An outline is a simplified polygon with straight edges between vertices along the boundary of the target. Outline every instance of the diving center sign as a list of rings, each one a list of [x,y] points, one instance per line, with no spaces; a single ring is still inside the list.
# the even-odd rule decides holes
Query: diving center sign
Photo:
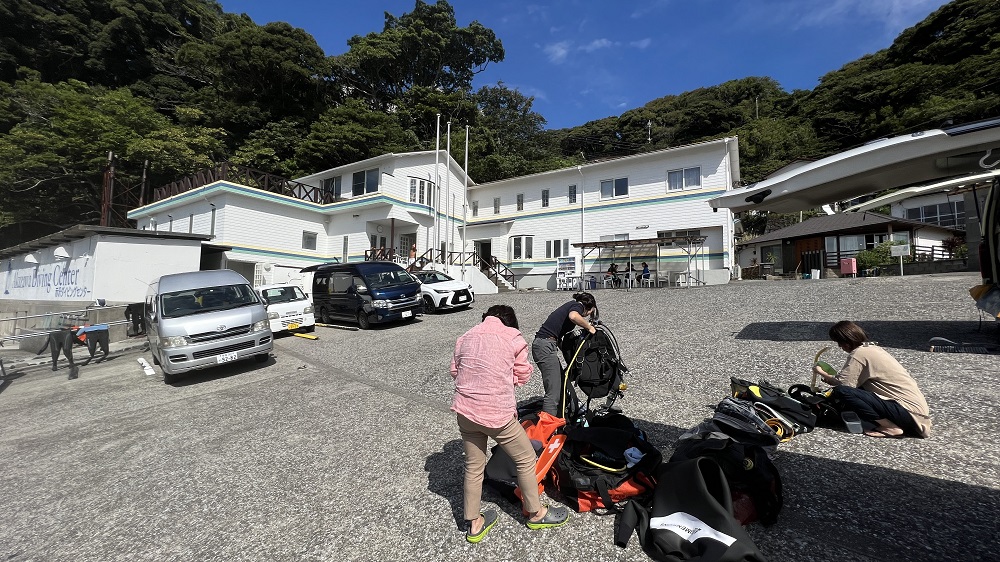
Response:
[[[85,259],[83,260],[71,260],[59,263],[34,265],[30,263],[16,269],[13,265],[13,260],[8,260],[2,292],[0,298],[23,300],[92,300],[92,287],[94,275],[92,264],[93,260]],[[74,262],[83,261],[82,265]]]

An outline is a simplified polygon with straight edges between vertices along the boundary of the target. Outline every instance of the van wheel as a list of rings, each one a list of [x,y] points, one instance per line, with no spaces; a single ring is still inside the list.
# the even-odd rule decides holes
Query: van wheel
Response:
[[[263,363],[267,362],[270,357],[270,353],[261,353],[256,355],[255,354],[254,359],[256,363]]]
[[[422,300],[422,314],[432,314],[436,313],[436,308],[432,299],[428,296],[424,296]]]
[[[371,323],[368,314],[363,311],[359,311],[357,318],[359,327],[363,330],[367,330],[371,328]]]
[[[319,312],[320,312],[320,317],[322,322],[327,324],[331,324],[331,319],[329,315],[328,311],[326,307],[322,307]]]
[[[304,328],[303,331],[307,333],[311,333],[315,331],[315,325],[311,325]]]
[[[151,352],[152,361],[153,365],[159,366],[160,362],[155,352]]]
[[[169,374],[164,371],[163,374],[163,380],[165,384],[175,384],[178,380],[178,375],[174,374]]]

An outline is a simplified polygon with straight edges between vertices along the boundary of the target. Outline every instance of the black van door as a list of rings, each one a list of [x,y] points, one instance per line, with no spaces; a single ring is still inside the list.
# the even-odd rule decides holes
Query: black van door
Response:
[[[351,289],[353,285],[353,277],[351,271],[335,271],[330,274],[331,278],[332,288],[329,299],[331,310],[331,315],[343,319],[354,319],[355,315],[357,296]]]

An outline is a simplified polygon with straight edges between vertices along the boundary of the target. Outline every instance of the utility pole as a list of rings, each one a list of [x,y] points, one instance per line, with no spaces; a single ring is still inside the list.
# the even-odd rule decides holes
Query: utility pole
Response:
[[[113,198],[114,170],[114,155],[113,151],[109,151],[105,170],[103,178],[103,186],[101,206],[100,225],[104,227],[109,226],[111,207],[111,203]]]

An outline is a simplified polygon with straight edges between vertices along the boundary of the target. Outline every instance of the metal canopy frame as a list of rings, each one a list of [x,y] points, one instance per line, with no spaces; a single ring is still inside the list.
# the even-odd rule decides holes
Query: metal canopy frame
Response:
[[[693,280],[696,284],[702,282],[697,272],[707,268],[702,266],[701,260],[705,259],[704,252],[704,243],[708,237],[700,236],[673,236],[669,237],[660,237],[632,240],[619,240],[576,243],[571,246],[582,249],[582,259],[586,260],[596,249],[598,252],[597,263],[602,264],[605,252],[611,252],[610,263],[627,254],[628,262],[632,263],[632,249],[653,247],[656,255],[655,261],[656,281],[658,287],[661,282],[660,267],[661,258],[660,248],[667,244],[672,244],[678,247],[687,254],[687,268],[683,273],[686,287],[690,287]],[[669,284],[669,274],[665,280]],[[583,271],[587,270],[584,262]]]

